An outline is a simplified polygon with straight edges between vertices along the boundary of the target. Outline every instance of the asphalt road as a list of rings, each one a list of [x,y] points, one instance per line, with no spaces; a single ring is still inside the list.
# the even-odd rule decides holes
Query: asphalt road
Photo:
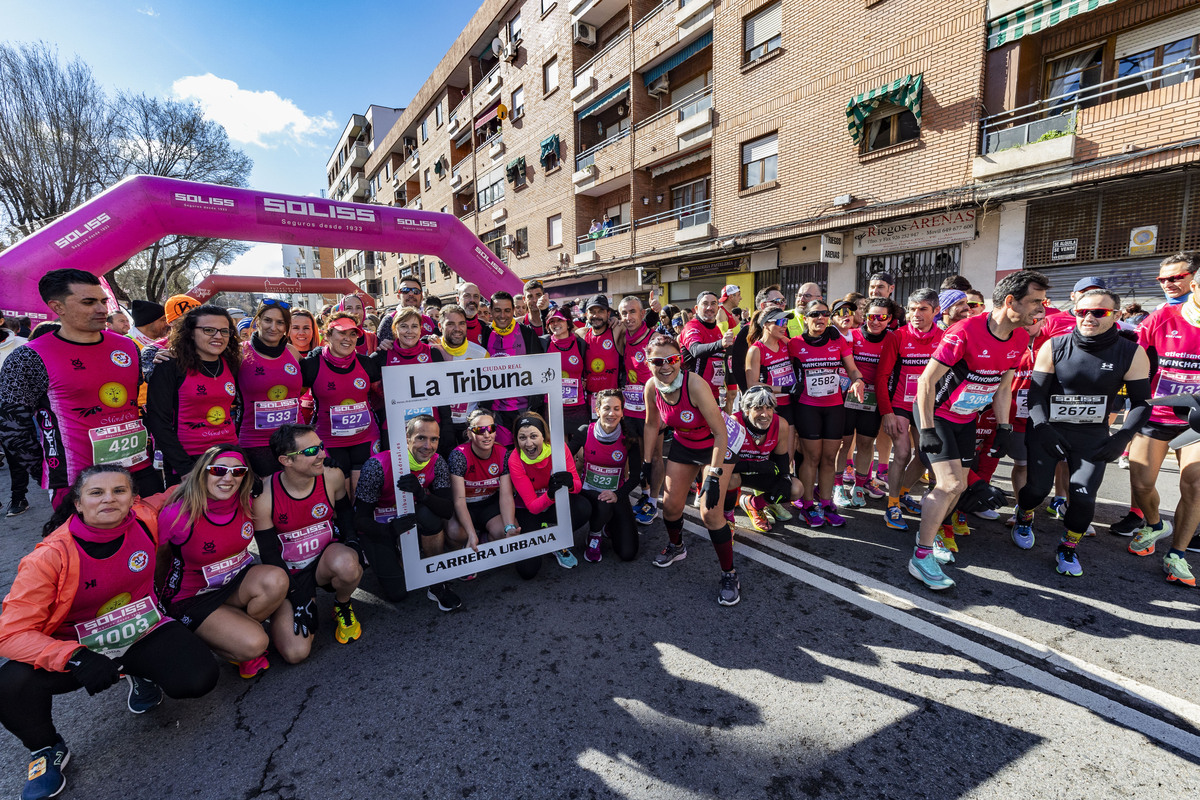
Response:
[[[370,574],[355,598],[364,637],[343,647],[332,640],[328,597],[322,597],[322,630],[310,661],[292,668],[277,659],[262,678],[244,682],[227,666],[215,691],[198,701],[170,701],[140,718],[126,711],[124,684],[91,699],[83,691],[56,699],[56,722],[72,750],[66,797],[94,800],[150,798],[527,798],[1084,797],[1178,798],[1200,791],[1200,594],[1164,583],[1158,558],[1136,559],[1105,526],[1124,514],[1128,475],[1113,468],[1105,483],[1096,536],[1080,546],[1085,577],[1071,580],[1053,572],[1054,523],[1039,517],[1037,546],[1029,553],[1013,547],[1001,522],[977,522],[951,570],[959,586],[941,595],[927,591],[904,570],[912,538],[883,528],[881,503],[850,513],[847,527],[813,532],[789,524],[766,536],[738,530],[736,555],[744,599],[734,608],[717,606],[717,561],[698,524],[688,526],[689,558],[663,571],[650,562],[666,538],[660,521],[646,530],[638,560],[624,564],[612,557],[565,572],[548,558],[538,578],[523,583],[509,567],[456,586],[466,605],[454,614],[441,613],[422,593],[393,606],[374,596]],[[0,546],[0,584],[7,586],[49,509],[41,496],[27,515],[4,522]],[[17,796],[28,756],[13,737],[0,738],[0,795]],[[1160,485],[1168,509],[1178,498],[1171,461]]]

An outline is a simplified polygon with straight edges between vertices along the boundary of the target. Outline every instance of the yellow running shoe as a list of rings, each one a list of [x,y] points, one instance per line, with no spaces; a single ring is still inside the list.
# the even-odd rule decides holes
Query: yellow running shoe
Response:
[[[955,511],[953,515],[951,527],[954,536],[968,536],[972,534],[968,524],[966,516],[962,511]]]
[[[359,638],[362,632],[360,623],[356,618],[351,602],[347,600],[346,604],[334,604],[335,638],[338,643],[345,644]]]
[[[955,533],[953,526],[944,524],[941,529],[941,538],[946,549],[953,553],[957,553],[959,549],[956,542]]]

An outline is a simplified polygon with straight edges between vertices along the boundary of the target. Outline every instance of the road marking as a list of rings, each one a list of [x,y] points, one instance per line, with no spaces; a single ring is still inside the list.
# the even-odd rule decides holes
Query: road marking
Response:
[[[859,592],[753,548],[735,542],[734,550],[741,555],[861,608],[881,618],[919,634],[939,644],[1058,697],[1081,706],[1112,721],[1196,757],[1200,757],[1200,736],[1074,684],[911,614],[905,608],[918,609],[1046,662],[1050,666],[1087,678],[1148,702],[1187,720],[1200,719],[1200,706],[1016,634],[857,572],[754,533],[740,531],[737,535],[858,585],[867,591]],[[707,530],[685,518],[685,529],[698,537],[708,539]]]

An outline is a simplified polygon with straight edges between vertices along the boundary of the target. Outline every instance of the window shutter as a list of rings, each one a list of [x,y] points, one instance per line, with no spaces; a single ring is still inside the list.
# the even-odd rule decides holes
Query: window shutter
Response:
[[[777,139],[777,134],[773,134],[769,136],[743,145],[743,154],[742,163],[747,164],[777,155],[778,150]]]
[[[746,21],[745,26],[745,50],[750,50],[763,44],[775,36],[781,34],[782,24],[782,3],[778,2]]]

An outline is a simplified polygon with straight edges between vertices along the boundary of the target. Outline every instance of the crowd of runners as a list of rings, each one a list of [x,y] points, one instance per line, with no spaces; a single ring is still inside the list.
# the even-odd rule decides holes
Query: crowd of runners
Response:
[[[954,586],[948,571],[974,518],[997,519],[1007,505],[1013,545],[1029,551],[1039,532],[1049,541],[1057,574],[1080,577],[1082,538],[1092,535],[1097,493],[1110,462],[1128,468],[1133,507],[1110,531],[1130,538],[1130,557],[1160,556],[1167,582],[1195,587],[1186,554],[1200,520],[1200,445],[1177,447],[1181,500],[1168,523],[1161,515],[1156,484],[1173,439],[1189,431],[1186,415],[1150,399],[1193,394],[1200,385],[1200,252],[1165,258],[1158,275],[1165,302],[1136,321],[1123,320],[1122,299],[1098,277],[1073,286],[1070,311],[1053,308],[1045,297],[1051,283],[1037,271],[1014,271],[988,292],[957,276],[897,299],[892,275],[873,274],[867,294],[828,299],[810,282],[789,299],[774,285],[744,299],[737,286],[700,294],[688,310],[630,296],[558,304],[533,280],[519,296],[462,284],[452,304],[426,297],[417,279],[402,280],[399,307],[377,317],[372,299],[358,294],[312,312],[267,298],[250,314],[180,296],[114,313],[99,278],[72,268],[45,274],[38,290],[57,318],[29,330],[0,329],[0,439],[10,479],[9,518],[27,513],[31,481],[48,491],[54,508],[33,551],[22,560],[0,616],[0,722],[32,752],[24,800],[58,795],[70,752],[51,719],[52,697],[84,688],[92,695],[127,679],[129,710],[141,714],[163,699],[201,697],[219,680],[218,657],[249,679],[269,668],[271,651],[290,664],[307,659],[320,628],[317,590],[333,594],[332,637],[343,645],[364,635],[351,598],[368,571],[388,601],[407,595],[399,542],[414,527],[425,558],[569,521],[577,545],[552,554],[558,566],[637,558],[647,528],[661,513],[667,539],[650,547],[654,566],[666,569],[688,557],[683,521],[692,502],[716,554],[717,603],[731,607],[742,599],[733,548],[734,530],[812,530],[845,525],[844,510],[886,503],[882,526],[914,537],[906,571],[932,590]],[[380,381],[386,366],[559,353],[562,369],[562,420],[550,414],[544,395],[416,408],[400,430],[389,430]],[[428,587],[425,595],[445,612],[463,603],[448,581]],[[389,442],[406,443],[407,475],[395,476]],[[514,564],[520,577],[534,580],[544,560],[540,555]],[[1012,459],[1011,485],[994,477],[1004,457]],[[566,447],[565,471],[551,467],[552,449]],[[571,501],[555,505],[555,492],[565,488]],[[1038,508],[1055,523],[1035,524]]]

